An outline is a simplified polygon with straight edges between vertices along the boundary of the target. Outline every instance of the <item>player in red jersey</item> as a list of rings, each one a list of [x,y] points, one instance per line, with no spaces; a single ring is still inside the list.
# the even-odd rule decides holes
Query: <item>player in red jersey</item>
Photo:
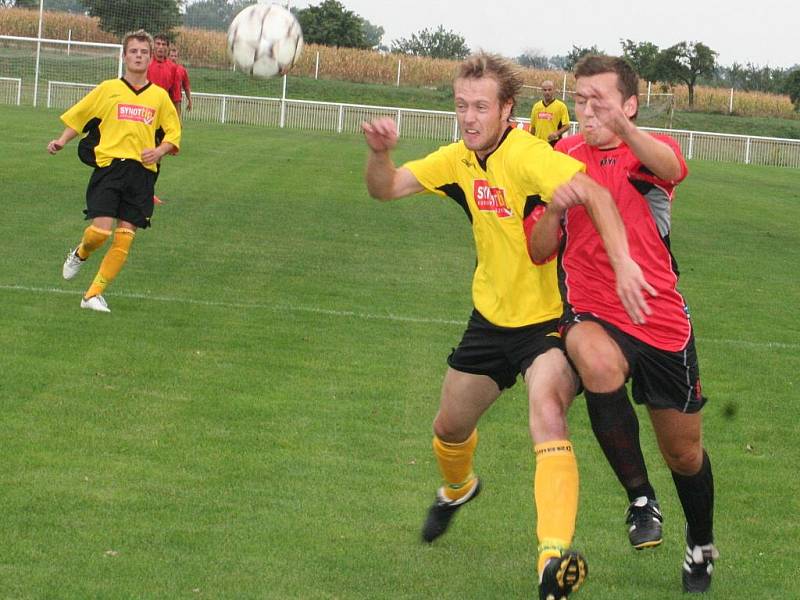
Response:
[[[175,83],[171,92],[172,99],[174,103],[179,116],[181,115],[182,95],[185,94],[187,100],[186,109],[189,113],[192,109],[192,102],[190,82],[187,70],[183,65],[178,62],[178,49],[175,44],[171,44],[169,51],[169,58],[176,66],[176,76]]]
[[[154,47],[153,57],[147,68],[147,79],[153,83],[167,91],[167,92],[173,100],[173,90],[176,84],[178,75],[177,70],[177,65],[169,59],[169,54],[170,42],[168,37],[164,34],[153,35]],[[153,198],[155,204],[163,204],[163,202],[158,196],[154,195]],[[156,142],[160,143],[163,135],[160,131],[156,133]],[[160,161],[157,166],[158,170],[156,176],[156,180],[160,172]]]
[[[686,592],[704,592],[709,586],[717,551],[713,543],[713,479],[710,461],[702,445],[701,409],[706,400],[702,394],[692,326],[685,301],[677,289],[678,268],[670,249],[670,214],[674,188],[688,175],[678,144],[668,136],[649,135],[634,124],[638,109],[638,76],[624,60],[614,57],[588,56],[576,65],[576,112],[582,133],[560,141],[556,148],[586,164],[588,175],[612,193],[625,226],[632,258],[640,265],[648,284],[648,306],[641,320],[630,320],[617,296],[615,270],[577,192],[565,186],[556,195],[528,237],[533,260],[549,256],[560,244],[559,276],[565,308],[561,323],[567,350],[582,379],[592,428],[608,460],[629,495],[628,525],[630,542],[639,549],[661,543],[661,515],[639,445],[638,421],[624,384],[631,379],[633,400],[646,405],[663,456],[671,472],[686,518],[687,548],[681,577]]]

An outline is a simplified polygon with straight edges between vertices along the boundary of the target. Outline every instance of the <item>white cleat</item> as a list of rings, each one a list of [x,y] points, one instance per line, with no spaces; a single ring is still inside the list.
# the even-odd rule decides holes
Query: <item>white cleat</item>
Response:
[[[110,313],[111,311],[102,295],[96,295],[86,299],[82,299],[80,304],[81,308],[93,310],[99,312]]]
[[[65,280],[70,280],[76,276],[85,261],[79,258],[77,254],[77,247],[74,249],[69,251],[62,268],[62,275]]]

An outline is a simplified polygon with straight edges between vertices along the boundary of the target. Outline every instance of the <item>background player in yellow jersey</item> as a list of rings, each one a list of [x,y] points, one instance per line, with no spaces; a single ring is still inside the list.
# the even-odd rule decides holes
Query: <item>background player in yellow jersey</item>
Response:
[[[429,543],[444,534],[455,512],[478,495],[482,485],[473,471],[473,456],[478,440],[476,426],[481,416],[521,373],[527,386],[530,412],[529,425],[535,453],[534,495],[537,513],[539,598],[560,600],[581,585],[587,571],[583,557],[571,549],[578,503],[578,468],[567,430],[566,413],[576,393],[577,378],[566,359],[556,326],[561,310],[554,259],[534,266],[528,255],[523,222],[525,216],[539,214],[558,187],[567,184],[581,189],[618,269],[620,294],[632,314],[640,316],[643,305],[641,271],[628,255],[626,238],[610,194],[584,174],[582,164],[552,150],[547,144],[510,125],[509,121],[522,81],[512,64],[494,55],[478,54],[462,63],[454,83],[456,112],[463,139],[397,169],[389,154],[398,142],[396,123],[388,117],[362,124],[369,150],[366,181],[371,196],[387,201],[426,190],[455,200],[466,212],[472,225],[478,258],[473,283],[474,308],[461,342],[449,357],[434,427],[433,449],[444,481],[423,525],[422,538]]]
[[[54,155],[82,131],[92,131],[91,140],[94,146],[84,144],[82,150],[88,149],[91,159],[83,155],[82,160],[96,165],[86,192],[86,218],[92,222],[85,230],[80,244],[68,254],[62,270],[64,279],[72,279],[92,253],[101,247],[112,234],[113,224],[117,221],[111,246],[102,261],[97,274],[81,301],[81,307],[101,312],[110,312],[102,293],[123,267],[137,229],[149,227],[153,211],[153,192],[157,163],[164,155],[178,151],[181,135],[180,121],[167,91],[147,81],[147,70],[153,47],[153,38],[142,30],[125,35],[123,42],[125,73],[122,78],[104,81],[60,117],[66,126],[60,138],[50,141],[46,149]],[[161,130],[165,134],[162,142],[156,144],[156,136]]]
[[[546,80],[541,85],[543,98],[533,106],[530,119],[530,130],[532,134],[554,146],[569,128],[570,124],[570,117],[566,104],[554,96],[554,85],[552,81]]]

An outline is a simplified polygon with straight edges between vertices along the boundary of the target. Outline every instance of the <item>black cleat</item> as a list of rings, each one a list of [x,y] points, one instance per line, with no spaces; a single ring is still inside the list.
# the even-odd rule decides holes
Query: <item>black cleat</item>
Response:
[[[628,534],[631,545],[638,550],[659,545],[662,541],[662,525],[663,519],[658,502],[642,495],[630,504],[627,511],[626,520],[628,527]]]
[[[570,550],[563,553],[561,557],[549,559],[542,574],[539,586],[539,600],[565,600],[573,591],[577,591],[584,581],[588,572],[588,566],[584,557],[578,552]]]
[[[458,509],[479,495],[481,488],[481,484],[479,479],[477,479],[472,491],[463,497],[455,501],[451,501],[445,498],[441,489],[437,493],[436,501],[432,504],[430,508],[422,530],[422,538],[424,542],[430,543],[445,533],[454,515]]]
[[[693,544],[687,531],[685,556],[682,571],[682,583],[684,592],[691,593],[702,593],[707,591],[711,584],[711,577],[714,567],[714,560],[719,557],[719,553],[713,543],[701,546]]]

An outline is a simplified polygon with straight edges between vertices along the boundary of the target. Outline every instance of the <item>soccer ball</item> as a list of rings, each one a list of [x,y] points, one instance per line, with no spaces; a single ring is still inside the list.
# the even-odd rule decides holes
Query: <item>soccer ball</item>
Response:
[[[239,69],[260,78],[267,78],[286,73],[295,63],[302,52],[303,42],[301,27],[293,14],[281,6],[274,4],[255,4],[240,11],[233,20],[228,30],[228,54]]]

